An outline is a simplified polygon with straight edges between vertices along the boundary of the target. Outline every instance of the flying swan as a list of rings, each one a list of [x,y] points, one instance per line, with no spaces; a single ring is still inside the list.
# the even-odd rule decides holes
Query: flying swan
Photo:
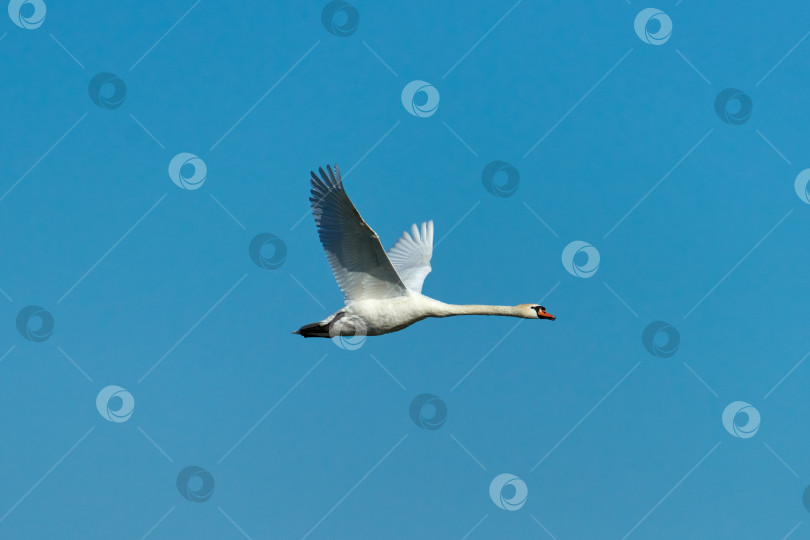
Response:
[[[345,306],[322,321],[306,325],[293,333],[308,337],[329,337],[364,335],[373,336],[396,332],[428,317],[446,317],[460,315],[488,315],[507,316],[528,319],[556,320],[543,306],[535,304],[521,304],[516,306],[458,305],[447,304],[421,294],[424,279],[431,271],[430,260],[432,256],[434,230],[432,221],[412,225],[410,234],[406,231],[386,254],[378,236],[363,219],[344,190],[337,164],[334,171],[328,165],[326,171],[319,169],[320,176],[312,172],[310,201],[319,236],[335,278],[344,295]]]

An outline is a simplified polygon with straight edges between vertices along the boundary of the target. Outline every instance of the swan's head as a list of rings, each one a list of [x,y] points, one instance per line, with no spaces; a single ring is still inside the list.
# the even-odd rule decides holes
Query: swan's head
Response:
[[[555,320],[556,317],[547,312],[544,306],[537,304],[521,304],[519,307],[523,318],[532,319],[540,319]]]

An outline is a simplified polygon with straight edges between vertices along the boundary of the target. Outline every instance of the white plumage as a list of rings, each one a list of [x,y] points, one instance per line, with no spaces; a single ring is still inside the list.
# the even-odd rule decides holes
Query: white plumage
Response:
[[[421,294],[424,281],[432,269],[430,263],[433,250],[434,228],[432,221],[423,222],[419,227],[415,224],[399,238],[386,254],[378,236],[363,219],[345,192],[338,168],[327,167],[326,171],[319,169],[319,174],[312,172],[310,201],[319,236],[335,278],[344,295],[345,306],[322,321],[304,326],[295,332],[306,337],[334,337],[340,335],[379,335],[399,330],[427,317],[444,317],[456,315],[497,315],[536,319],[556,319],[542,307],[533,303],[514,306],[460,305],[446,304]]]
[[[421,230],[414,223],[411,228],[411,235],[406,230],[387,253],[389,259],[406,287],[412,291],[420,293],[425,279],[432,269],[430,265],[433,249],[433,220],[421,223]]]

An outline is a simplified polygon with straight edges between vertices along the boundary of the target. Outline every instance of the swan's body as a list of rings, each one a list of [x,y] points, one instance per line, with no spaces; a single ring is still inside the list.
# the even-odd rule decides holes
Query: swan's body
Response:
[[[433,221],[423,222],[420,228],[413,224],[410,235],[407,230],[387,253],[383,249],[378,237],[362,218],[346,194],[336,165],[335,172],[327,166],[328,174],[320,169],[320,177],[312,173],[311,204],[320,238],[336,279],[345,297],[345,306],[322,321],[304,326],[295,332],[306,337],[327,337],[363,335],[380,335],[400,330],[428,317],[446,317],[458,315],[492,315],[555,320],[554,316],[548,314],[543,306],[528,304],[512,306],[462,305],[447,304],[421,294],[423,281],[431,270],[430,263],[433,245]]]

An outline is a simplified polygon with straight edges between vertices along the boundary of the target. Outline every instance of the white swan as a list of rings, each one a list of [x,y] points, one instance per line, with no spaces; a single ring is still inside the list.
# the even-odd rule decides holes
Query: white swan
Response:
[[[458,315],[494,315],[533,319],[556,320],[539,304],[523,304],[515,306],[459,305],[447,304],[420,294],[424,280],[431,269],[430,262],[433,246],[433,221],[423,222],[420,227],[412,225],[410,234],[406,231],[386,254],[378,236],[362,218],[344,190],[339,170],[327,166],[327,172],[320,168],[320,177],[312,172],[310,200],[320,239],[337,282],[345,297],[346,306],[322,321],[304,326],[294,332],[305,337],[327,337],[365,335],[380,335],[400,330],[428,317],[446,317]]]

